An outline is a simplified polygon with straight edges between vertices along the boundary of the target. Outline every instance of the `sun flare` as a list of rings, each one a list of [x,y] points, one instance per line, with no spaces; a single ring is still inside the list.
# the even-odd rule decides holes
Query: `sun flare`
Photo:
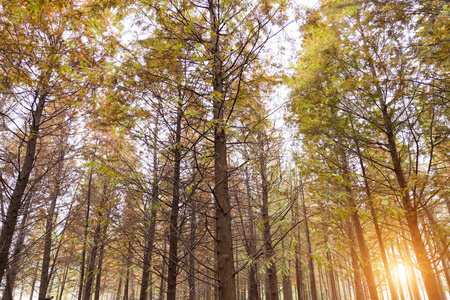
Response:
[[[395,268],[396,275],[398,279],[402,284],[406,284],[407,282],[407,275],[408,277],[405,266],[402,264],[400,263],[396,265]]]

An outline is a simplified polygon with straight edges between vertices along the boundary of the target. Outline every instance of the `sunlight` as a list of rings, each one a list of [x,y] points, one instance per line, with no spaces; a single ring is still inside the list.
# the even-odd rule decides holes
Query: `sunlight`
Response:
[[[406,285],[407,283],[407,274],[405,266],[402,264],[400,263],[395,266],[396,275],[399,281],[402,285]]]

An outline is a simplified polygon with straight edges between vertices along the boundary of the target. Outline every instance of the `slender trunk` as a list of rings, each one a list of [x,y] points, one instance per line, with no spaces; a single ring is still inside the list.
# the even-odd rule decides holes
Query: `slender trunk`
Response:
[[[33,274],[33,279],[31,285],[30,300],[33,300],[33,297],[35,286],[37,279],[38,269],[39,263],[36,263],[35,268],[35,270]]]
[[[318,267],[319,284],[319,292],[320,290],[319,297],[320,299],[329,297],[328,296],[327,288],[326,286],[326,282],[323,277],[323,275],[322,268]]]
[[[86,272],[86,281],[85,286],[83,292],[83,300],[89,300],[92,292],[92,287],[94,283],[97,259],[97,255],[99,254],[99,249],[102,243],[102,231],[106,234],[108,224],[107,222],[102,227],[102,225],[109,217],[109,212],[105,206],[108,200],[107,197],[108,193],[107,188],[108,190],[107,183],[105,183],[103,189],[103,197],[101,201],[99,209],[97,211],[97,224],[94,231],[93,236],[93,245],[90,254]],[[106,211],[106,215],[104,215],[104,211]]]
[[[107,230],[107,225],[104,225],[103,230],[101,244],[99,252],[99,255],[97,267],[97,271],[95,289],[94,300],[100,300],[101,284],[102,268],[103,264],[104,254],[105,242]]]
[[[401,163],[401,158],[397,149],[395,133],[392,126],[391,115],[389,114],[386,102],[382,99],[380,99],[380,106],[384,122],[384,129],[387,139],[389,152],[391,159],[393,168],[400,190],[400,195],[403,208],[405,211],[405,217],[410,234],[416,258],[422,277],[427,294],[429,299],[438,300],[442,299],[442,292],[437,283],[436,277],[426,250],[424,243],[422,239],[418,222],[417,209],[417,205],[411,201],[410,194],[410,190]]]
[[[29,135],[26,139],[26,152],[24,160],[18,175],[14,189],[11,195],[10,201],[0,234],[0,282],[3,277],[8,261],[12,240],[17,222],[18,215],[22,204],[22,200],[24,193],[29,181],[29,177],[34,165],[36,148],[41,122],[41,118],[44,110],[46,98],[48,94],[45,88],[40,91],[35,91],[35,96],[36,108],[31,112],[32,120],[30,127]],[[44,80],[47,81],[46,86],[51,75],[50,71],[45,76]]]
[[[86,251],[89,228],[89,220],[91,201],[91,195],[92,179],[93,171],[91,168],[88,181],[87,200],[86,212],[85,223],[83,240],[82,257],[80,276],[79,288],[78,293],[78,300],[82,300],[83,291],[84,279],[86,256]]]
[[[129,287],[130,269],[130,265],[128,259],[127,257],[127,259],[126,275],[125,282],[124,291],[123,300],[128,300],[129,292]]]
[[[331,299],[333,300],[337,300],[339,299],[336,287],[336,282],[333,269],[330,267],[328,270],[328,274],[330,281]],[[328,261],[331,267],[332,266],[333,266],[331,258],[331,255],[329,251],[327,251],[326,256]]]
[[[361,254],[363,272],[366,278],[367,283],[370,296],[371,300],[379,300],[376,287],[377,287],[373,273],[371,263],[369,250],[366,244],[363,230],[358,212],[357,205],[354,198],[354,193],[351,184],[350,172],[351,172],[349,165],[346,151],[342,145],[341,137],[338,134],[338,150],[340,155],[342,172],[342,176],[345,182],[345,190],[347,194],[347,198],[348,204],[351,210],[351,217],[359,247]]]
[[[22,254],[20,253],[23,247],[26,233],[26,223],[28,219],[29,210],[31,203],[31,197],[29,196],[26,202],[26,204],[22,218],[16,243],[15,244],[12,256],[13,261],[8,269],[6,276],[6,284],[4,290],[3,297],[2,295],[2,300],[13,300],[12,295],[13,289],[14,291],[15,282],[22,260]]]
[[[159,188],[158,186],[159,182],[158,169],[158,144],[159,122],[159,114],[157,114],[155,122],[154,138],[153,151],[153,174],[152,191],[151,210],[149,218],[144,226],[145,226],[145,244],[143,258],[143,268],[141,281],[140,300],[147,300],[148,289],[149,283],[149,275],[151,276],[150,270],[156,229],[156,223],[157,211],[156,207],[158,203],[159,192]]]
[[[160,287],[159,300],[164,300],[165,289],[166,275],[166,255],[165,257],[167,245],[166,240],[166,234],[164,234],[164,242],[163,240],[164,246],[163,252],[161,259],[161,269],[162,267],[161,274]]]
[[[156,229],[156,222],[157,210],[153,207],[157,202],[157,195],[155,194],[152,201],[152,209],[148,226],[148,228],[146,231],[146,238],[144,251],[143,258],[143,270],[142,274],[140,295],[139,300],[147,300],[148,289],[149,283],[149,276],[151,276],[150,270],[153,251],[153,247]],[[156,191],[157,187],[155,185],[153,191]]]
[[[435,230],[431,231],[434,238],[439,240],[440,242],[439,252],[441,252],[440,259],[441,263],[443,267],[443,272],[447,282],[447,286],[450,287],[450,274],[447,265],[447,260],[450,260],[450,253],[447,248],[447,242],[445,238],[445,233],[442,229],[427,205],[424,205],[424,209],[431,226]],[[442,287],[441,285],[441,290],[445,290]],[[438,232],[435,231],[438,230]],[[442,296],[445,297],[445,295]]]
[[[134,281],[135,276],[134,275],[133,269],[131,267],[130,272],[130,284],[129,282],[131,296],[131,300],[135,300],[135,296]]]
[[[364,185],[370,211],[376,234],[382,260],[385,272],[389,287],[391,298],[391,300],[398,300],[398,298],[394,282],[393,281],[391,272],[387,258],[386,251],[384,243],[379,225],[378,218],[374,205],[372,195],[366,173],[366,169],[361,154],[358,140],[355,140],[356,148],[363,177],[364,181]]]
[[[60,293],[58,299],[61,300],[62,300],[63,295],[65,287],[65,284],[66,282],[69,269],[69,265],[67,265],[64,272],[62,281],[61,286]]]
[[[256,235],[254,226],[255,222],[255,218],[251,201],[251,191],[248,173],[248,169],[245,169],[245,180],[244,182],[246,190],[247,202],[246,204],[248,216],[249,219],[246,226],[248,230],[243,231],[244,238],[244,242],[247,254],[249,258],[254,258],[256,255]],[[248,287],[248,300],[260,300],[259,285],[257,276],[258,270],[256,261],[252,260],[249,264],[248,269],[248,277],[247,281]],[[236,198],[238,209],[242,207],[239,202],[239,198],[236,194]],[[244,213],[239,212],[241,219],[242,224],[245,224],[243,218]]]
[[[391,158],[392,168],[395,174],[400,191],[399,192],[402,204],[402,207],[405,211],[405,217],[410,234],[415,255],[422,277],[427,294],[429,299],[438,300],[442,299],[442,292],[437,283],[436,277],[434,272],[423,241],[421,237],[417,213],[418,203],[413,203],[410,194],[410,190],[402,165],[402,160],[397,148],[395,130],[393,127],[393,114],[388,111],[388,105],[383,95],[383,91],[377,80],[375,83],[377,94],[377,99],[383,121],[384,133],[387,139],[388,145],[388,151]],[[378,78],[374,63],[369,53],[369,47],[363,34],[362,36],[366,53],[369,58],[368,62],[373,78]]]
[[[356,238],[352,226],[349,226],[348,230],[349,234],[350,244],[351,260],[354,278],[354,286],[355,290],[356,300],[363,300],[364,298],[364,294],[363,290],[361,277],[359,271],[359,264],[357,255],[356,248],[357,247],[355,241]]]
[[[149,284],[150,286],[148,294],[148,299],[149,300],[153,300],[153,281],[152,277],[153,273],[151,271],[149,278]],[[143,300],[147,300],[147,299],[145,299]]]
[[[232,222],[231,207],[228,188],[227,140],[225,131],[224,112],[224,105],[225,101],[223,84],[224,80],[223,75],[223,64],[221,56],[221,33],[220,22],[222,17],[218,15],[218,6],[215,0],[208,0],[208,7],[210,18],[210,23],[212,27],[210,49],[214,60],[212,68],[213,81],[212,79],[213,91],[212,95],[213,101],[214,137],[214,194],[216,205],[216,227],[217,261],[217,270],[218,290],[219,300],[236,300],[236,292],[232,236]]]
[[[122,280],[121,275],[118,280],[118,284],[117,293],[115,299],[116,300],[120,300],[121,298],[122,282]]]
[[[41,272],[39,293],[38,300],[45,300],[47,295],[47,291],[50,279],[49,272],[51,256],[52,237],[53,225],[54,214],[56,205],[56,201],[58,196],[58,191],[55,191],[55,195],[53,196],[50,208],[47,216],[45,237],[44,242],[44,249],[42,267]],[[59,182],[57,184],[56,190],[59,190]]]
[[[100,242],[100,238],[101,226],[99,222],[96,227],[94,231],[94,244],[91,249],[87,266],[86,275],[86,281],[85,286],[83,290],[83,300],[89,300],[90,298],[95,275],[95,268],[98,251],[99,246]]]
[[[181,100],[179,100],[178,103],[175,138],[175,143],[173,149],[174,154],[173,183],[171,213],[169,235],[169,253],[168,274],[167,283],[168,281],[167,292],[167,300],[175,300],[176,296],[177,275],[178,261],[178,218],[179,212],[180,190],[180,175],[181,153],[181,121],[183,116]]]
[[[291,284],[290,272],[288,271],[288,274],[283,273],[282,277],[283,289],[283,300],[293,300],[292,283]],[[288,269],[289,269],[290,263],[288,263]]]
[[[279,300],[278,291],[277,270],[275,262],[273,258],[274,254],[274,250],[272,245],[271,228],[269,212],[268,210],[269,206],[269,183],[267,179],[266,168],[266,163],[265,157],[263,152],[260,156],[260,170],[262,195],[261,214],[263,225],[263,236],[265,256],[269,263],[267,271],[266,300]],[[264,151],[264,142],[260,137],[260,150]]]
[[[302,205],[303,215],[305,222],[305,230],[306,240],[308,252],[308,257],[309,255],[308,262],[309,274],[310,282],[311,298],[312,300],[316,300],[318,299],[316,283],[315,275],[314,264],[312,256],[312,247],[310,237],[307,213],[304,194],[303,187],[303,182],[301,181],[300,183],[301,187],[301,191]]]
[[[50,280],[51,274],[49,274],[50,268],[51,253],[52,243],[52,236],[56,203],[59,196],[63,170],[65,152],[64,145],[67,143],[62,142],[60,151],[59,149],[58,165],[58,169],[55,178],[55,183],[53,192],[51,196],[51,200],[50,207],[47,214],[46,227],[44,242],[44,248],[40,281],[39,295],[38,298],[40,300],[45,300],[47,297],[47,293],[48,287]],[[64,136],[61,138],[64,139]]]
[[[196,278],[195,280],[196,270],[195,257],[196,253],[195,252],[197,228],[195,201],[193,201],[192,206],[190,227],[190,231],[189,264],[189,276],[188,280],[189,290],[189,300],[197,300],[196,289]]]
[[[296,277],[296,285],[297,290],[298,300],[304,300],[304,292],[303,277],[301,261],[297,254],[295,261]]]
[[[292,212],[293,225],[298,227],[294,228],[295,240],[295,246],[296,252],[295,259],[296,281],[296,286],[297,290],[298,300],[305,300],[304,291],[303,276],[302,265],[300,256],[302,252],[301,245],[301,237],[300,230],[299,226],[297,226],[298,222],[298,216],[300,215],[298,205],[298,200],[294,201],[294,206]]]

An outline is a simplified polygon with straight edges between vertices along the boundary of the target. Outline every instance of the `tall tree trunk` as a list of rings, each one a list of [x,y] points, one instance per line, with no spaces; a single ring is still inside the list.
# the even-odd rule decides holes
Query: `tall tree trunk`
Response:
[[[197,300],[196,289],[196,270],[195,255],[196,255],[195,251],[196,245],[197,223],[197,218],[195,201],[192,202],[191,209],[190,234],[189,251],[189,276],[188,280],[189,290],[189,300]]]
[[[61,134],[60,141],[60,149],[58,149],[58,159],[57,170],[54,179],[54,184],[53,191],[51,195],[51,199],[50,206],[48,209],[46,223],[46,229],[45,233],[42,266],[40,280],[39,296],[38,297],[39,300],[45,300],[47,297],[47,293],[48,287],[50,280],[51,274],[49,274],[50,266],[52,242],[52,235],[54,223],[56,204],[57,200],[59,196],[63,173],[67,136],[62,130]]]
[[[157,212],[156,205],[158,204],[159,190],[158,161],[158,144],[159,122],[159,113],[157,112],[155,123],[153,151],[153,174],[152,191],[151,210],[149,218],[145,224],[145,244],[143,256],[143,268],[141,282],[141,287],[139,300],[147,300],[150,272],[151,262],[152,258],[156,227],[156,222]]]
[[[372,300],[379,300],[376,287],[377,287],[374,277],[370,259],[370,254],[367,246],[365,240],[363,230],[358,212],[356,203],[354,199],[354,194],[351,186],[350,171],[347,156],[345,150],[340,146],[340,154],[342,163],[342,167],[343,177],[346,183],[345,185],[345,189],[347,193],[347,200],[349,205],[351,209],[351,216],[357,239],[360,251],[362,255],[362,265],[363,271],[367,281],[369,293]]]
[[[272,244],[271,228],[269,212],[269,183],[267,177],[266,166],[267,162],[265,157],[263,152],[260,156],[260,166],[261,185],[262,195],[261,214],[263,225],[263,240],[264,246],[265,256],[269,264],[267,271],[266,300],[279,300],[278,293],[277,268],[274,259],[274,250]],[[264,152],[264,141],[260,136],[260,150]]]
[[[122,283],[122,279],[121,274],[118,280],[118,284],[117,293],[115,299],[116,300],[120,300],[121,298]]]
[[[34,165],[37,142],[41,123],[41,118],[43,113],[48,92],[45,88],[35,91],[34,99],[34,103],[36,103],[36,108],[31,112],[32,122],[29,131],[29,136],[25,138],[26,142],[26,152],[24,160],[18,175],[14,189],[10,198],[9,204],[0,235],[0,281],[2,280],[9,256],[12,240],[14,233],[20,208],[22,204],[22,200],[24,193],[29,181],[29,177]],[[44,85],[47,86],[51,75],[49,70],[42,80]]]
[[[78,294],[78,300],[82,300],[85,272],[86,252],[87,242],[89,230],[89,218],[90,214],[91,198],[91,193],[92,181],[93,171],[91,167],[88,180],[87,201],[86,210],[85,223],[83,241],[82,256],[82,260],[80,268],[81,269],[80,274],[80,278]]]
[[[148,298],[144,300],[153,300],[153,278],[152,280],[153,273],[151,272],[149,276],[149,284],[150,286],[148,294]]]
[[[378,218],[374,205],[371,191],[369,185],[368,179],[366,173],[366,169],[362,157],[360,150],[359,143],[357,139],[355,139],[356,148],[363,177],[364,181],[364,185],[370,211],[372,217],[372,221],[374,225],[376,235],[385,272],[389,287],[391,298],[391,300],[398,300],[396,289],[393,281],[391,272],[387,258],[386,251],[384,243],[379,225]]]
[[[161,269],[162,267],[161,273],[159,300],[164,300],[165,289],[166,275],[166,256],[165,256],[167,248],[166,237],[169,234],[164,234],[163,240],[164,238],[163,245],[164,243],[163,250],[161,260]]]
[[[37,277],[38,271],[39,263],[36,263],[35,267],[35,271],[34,271],[32,279],[30,296],[30,300],[33,300],[34,291],[36,282],[37,281]]]
[[[228,188],[227,138],[226,137],[224,117],[224,103],[225,105],[223,82],[223,64],[221,54],[221,33],[220,22],[222,17],[218,15],[218,6],[215,0],[208,0],[208,8],[210,17],[209,21],[212,27],[211,38],[210,51],[213,57],[212,76],[213,94],[212,92],[213,104],[214,136],[214,196],[216,204],[216,227],[217,261],[217,270],[218,290],[219,300],[236,300],[236,292],[232,236],[232,222],[231,207]]]
[[[146,228],[148,225],[148,229],[146,229],[145,238],[146,239],[145,244],[143,256],[143,269],[141,281],[140,300],[147,300],[149,281],[151,263],[153,251],[153,246],[155,237],[156,225],[156,221],[157,211],[154,207],[157,202],[157,193],[152,198],[152,209],[150,215],[150,221],[149,219],[150,224],[146,225]],[[157,186],[154,186],[153,192],[157,191]]]
[[[175,300],[176,296],[176,292],[178,261],[178,236],[179,232],[178,227],[179,203],[180,197],[180,175],[181,153],[181,121],[183,116],[181,98],[178,102],[177,116],[176,121],[175,141],[173,149],[174,155],[173,182],[171,213],[169,235],[169,253],[168,274],[167,283],[168,281],[167,292],[167,300]]]
[[[83,290],[83,300],[89,300],[91,295],[92,288],[95,276],[95,268],[98,251],[98,250],[100,243],[100,236],[101,230],[100,219],[99,222],[96,226],[95,230],[94,231],[94,244],[91,249],[87,266],[86,273],[86,281],[85,286]]]
[[[441,295],[443,294],[437,282],[436,277],[423,241],[421,235],[418,220],[417,212],[418,203],[413,203],[410,196],[410,190],[402,165],[402,160],[397,148],[395,130],[393,127],[393,114],[388,111],[388,105],[384,97],[383,91],[377,80],[375,81],[376,93],[376,97],[374,100],[378,101],[384,128],[383,133],[385,134],[388,144],[388,151],[391,158],[392,167],[399,187],[399,193],[402,203],[402,207],[405,211],[405,217],[411,238],[414,252],[422,277],[427,294],[429,299],[438,300],[442,299]],[[368,61],[372,77],[379,78],[375,68],[373,60]],[[364,49],[368,58],[372,57],[369,53],[369,47],[362,30],[364,46]]]
[[[295,240],[294,247],[296,251],[295,260],[296,282],[296,286],[297,290],[298,300],[305,300],[303,279],[303,275],[301,259],[302,250],[301,243],[301,237],[298,218],[300,215],[298,204],[298,199],[294,199],[294,206],[292,212],[293,226],[297,226],[294,228]]]
[[[447,246],[447,242],[445,237],[445,233],[440,226],[430,209],[428,205],[424,205],[424,210],[433,230],[430,230],[433,237],[440,242],[439,253],[440,251],[440,260],[443,267],[443,272],[447,282],[447,285],[450,289],[450,274],[447,265],[447,261],[450,261],[450,253]],[[441,290],[444,291],[444,290],[441,285]],[[442,296],[445,297],[445,294]]]
[[[256,222],[251,201],[252,197],[248,171],[249,170],[245,169],[245,178],[244,182],[246,190],[247,202],[246,204],[248,217],[249,219],[247,223],[248,230],[243,230],[244,239],[244,243],[245,247],[248,257],[252,258],[256,257],[257,253],[256,246],[256,236],[254,224]],[[257,276],[258,270],[256,261],[252,260],[249,264],[248,269],[248,277],[247,281],[248,287],[248,300],[260,300],[259,285]],[[240,210],[242,206],[239,202],[239,197],[240,196],[236,195],[236,200],[238,208]],[[239,211],[239,216],[240,214],[242,224],[245,224],[243,218],[244,212]]]
[[[336,287],[336,282],[333,269],[334,268],[330,267],[328,270],[328,276],[330,281],[331,299],[334,300],[338,300],[339,298]],[[327,251],[326,254],[327,260],[331,266],[333,266],[331,258],[331,255],[329,251]]]
[[[108,227],[106,223],[103,227],[102,238],[100,242],[101,244],[99,252],[99,255],[97,267],[96,281],[95,288],[94,300],[98,300],[100,299],[101,287],[101,280],[103,263],[104,255],[105,241]]]
[[[291,279],[290,274],[290,262],[288,262],[288,271],[286,275],[283,271],[282,279],[283,291],[283,300],[293,300],[293,295]]]
[[[91,250],[87,267],[86,272],[86,281],[85,286],[83,292],[83,300],[89,300],[92,292],[92,287],[94,283],[97,259],[97,255],[99,254],[99,249],[104,242],[101,240],[105,237],[107,229],[109,217],[109,209],[106,207],[108,202],[108,183],[104,183],[103,190],[103,196],[101,200],[100,206],[97,211],[97,224],[94,231],[93,236],[93,245]],[[102,236],[102,232],[104,233]]]
[[[60,296],[56,299],[62,300],[63,295],[65,287],[66,282],[69,269],[69,267],[70,265],[68,264],[65,269],[63,276],[62,283],[61,282],[61,287],[59,295]]]
[[[364,292],[363,290],[361,276],[359,272],[359,268],[358,255],[357,257],[355,238],[356,240],[355,234],[353,230],[353,226],[349,225],[348,230],[350,242],[351,262],[352,264],[354,284],[356,300],[364,300]]]
[[[31,195],[28,195],[24,209],[24,214],[23,214],[16,243],[15,244],[12,256],[13,261],[8,269],[6,276],[6,282],[2,298],[2,300],[13,300],[12,295],[15,286],[15,282],[22,260],[22,256],[21,252],[23,247],[26,233],[26,223],[28,219],[29,209],[31,205]]]
[[[297,290],[298,300],[305,300],[304,293],[303,277],[301,261],[297,253],[295,261],[296,277],[296,285]]]
[[[426,250],[424,243],[422,239],[418,222],[418,218],[417,205],[412,202],[410,196],[410,189],[403,170],[401,158],[398,152],[397,147],[395,133],[393,127],[392,116],[388,111],[388,107],[385,101],[382,97],[381,89],[378,87],[378,92],[380,96],[379,102],[384,124],[384,130],[388,143],[388,148],[391,159],[393,170],[395,174],[400,191],[399,192],[403,208],[405,211],[405,217],[411,238],[414,252],[422,277],[427,294],[429,299],[438,300],[442,299],[442,295],[443,293],[437,282],[436,277]]]
[[[322,269],[319,265],[318,269],[319,283],[319,289],[320,293],[319,294],[319,298],[326,298],[328,297],[327,284],[325,279],[324,281]]]
[[[44,243],[44,249],[42,267],[41,272],[39,293],[38,300],[46,300],[47,291],[50,279],[49,272],[51,256],[52,239],[53,223],[55,209],[56,205],[56,201],[58,196],[60,183],[58,182],[55,188],[55,194],[52,196],[51,205],[48,212],[46,224],[46,229]]]
[[[128,245],[128,254],[126,258],[126,272],[123,297],[122,300],[127,300],[129,299],[130,281],[130,274],[131,268],[132,254],[131,245]]]
[[[302,205],[303,215],[305,222],[305,230],[306,240],[308,251],[308,256],[309,256],[308,260],[309,276],[310,280],[311,298],[313,300],[318,300],[316,283],[314,265],[312,255],[312,248],[309,229],[307,212],[303,188],[303,183],[301,178],[300,181],[301,195],[302,201]]]

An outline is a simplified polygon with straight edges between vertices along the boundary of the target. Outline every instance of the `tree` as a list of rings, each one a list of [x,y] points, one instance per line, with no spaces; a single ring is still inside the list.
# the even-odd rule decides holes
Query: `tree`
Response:
[[[377,148],[389,155],[390,165],[386,164],[372,153],[364,157],[388,172],[382,175],[390,179],[394,176],[397,186],[396,192],[401,200],[400,205],[405,212],[406,223],[411,236],[416,257],[428,295],[434,299],[440,299],[442,295],[419,229],[420,216],[420,207],[427,201],[423,197],[426,186],[419,179],[423,171],[419,163],[420,157],[432,158],[432,152],[415,150],[428,143],[423,139],[426,124],[433,126],[424,116],[423,111],[432,104],[420,96],[429,88],[419,79],[428,77],[420,69],[412,65],[419,60],[412,46],[414,39],[408,39],[407,29],[421,24],[405,23],[411,18],[404,11],[392,9],[402,7],[401,3],[389,4],[384,2],[375,4],[346,5],[338,13],[334,13],[332,4],[326,3],[318,12],[311,15],[306,26],[311,42],[320,40],[319,34],[328,26],[334,30],[328,35],[333,42],[326,44],[322,44],[319,52],[309,47],[304,62],[311,58],[314,52],[319,54],[319,59],[315,58],[316,63],[306,70],[307,74],[299,89],[310,102],[299,110],[315,105],[311,97],[314,90],[325,100],[323,107],[330,107],[338,111],[339,118],[347,128],[351,121],[354,127],[350,132],[370,132],[369,137],[361,139],[358,135],[359,142],[372,151]],[[414,171],[414,175],[406,175],[405,168],[408,164]],[[386,23],[388,13],[393,13],[395,18]],[[377,8],[384,8],[384,14],[378,14]],[[318,72],[316,76],[311,72],[314,68]],[[336,16],[347,16],[338,20]],[[348,27],[348,22],[352,22],[352,28]],[[353,138],[351,134],[346,134],[349,138]],[[409,152],[409,159],[404,155]],[[417,148],[408,147],[415,144]],[[380,48],[379,44],[387,46]],[[356,40],[362,42],[357,45]]]

